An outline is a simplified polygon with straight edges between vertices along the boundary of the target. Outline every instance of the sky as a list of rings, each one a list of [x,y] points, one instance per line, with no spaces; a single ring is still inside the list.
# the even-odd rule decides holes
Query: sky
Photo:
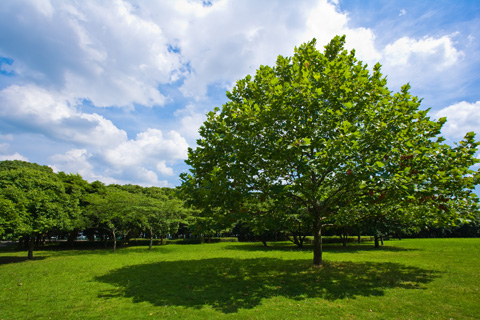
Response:
[[[87,0],[0,0],[0,160],[22,160],[50,166],[57,172],[77,173],[90,182],[98,180],[108,184],[135,184],[145,186],[179,186],[179,173],[189,170],[184,161],[189,147],[195,148],[198,131],[207,113],[227,101],[225,93],[248,74],[253,75],[260,65],[274,65],[277,55],[292,56],[295,47],[316,37],[320,51],[336,35],[347,35],[347,49],[355,49],[357,58],[371,66],[380,61],[390,90],[397,92],[405,83],[410,83],[412,93],[423,99],[421,109],[430,109],[430,118],[448,117],[442,133],[449,143],[457,142],[469,131],[480,131],[480,1],[356,0],[211,0],[137,1],[131,0],[93,1]]]

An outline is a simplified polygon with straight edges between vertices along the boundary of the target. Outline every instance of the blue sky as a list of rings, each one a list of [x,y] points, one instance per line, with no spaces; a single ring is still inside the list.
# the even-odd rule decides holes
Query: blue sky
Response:
[[[198,129],[208,112],[226,101],[225,93],[239,79],[254,72],[262,64],[273,65],[278,54],[291,56],[294,47],[315,37],[320,49],[336,34],[346,34],[348,49],[355,48],[358,58],[372,65],[381,62],[390,89],[396,91],[409,81],[413,93],[423,99],[422,108],[431,108],[431,118],[448,117],[443,134],[450,142],[459,141],[467,131],[480,132],[480,1],[370,1],[366,0],[308,1],[269,0],[203,1],[186,0],[164,1],[93,1],[17,0],[0,2],[0,138],[0,160],[20,159],[51,166],[57,171],[79,173],[89,181],[150,186],[175,186],[179,184],[178,174],[188,169],[184,163],[188,147],[195,147]]]

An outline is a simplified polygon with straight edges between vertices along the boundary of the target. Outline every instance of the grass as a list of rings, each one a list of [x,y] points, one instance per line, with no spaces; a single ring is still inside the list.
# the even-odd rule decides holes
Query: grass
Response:
[[[387,241],[381,249],[374,249],[372,243],[350,244],[345,248],[340,245],[325,245],[325,267],[318,269],[311,268],[312,253],[310,247],[300,250],[288,243],[272,243],[268,249],[257,243],[221,243],[194,245],[171,245],[156,247],[150,252],[144,247],[122,248],[114,254],[109,250],[72,250],[35,252],[36,260],[26,261],[26,252],[15,252],[4,249],[0,253],[0,319],[255,319],[478,319],[480,314],[480,239],[407,239]]]

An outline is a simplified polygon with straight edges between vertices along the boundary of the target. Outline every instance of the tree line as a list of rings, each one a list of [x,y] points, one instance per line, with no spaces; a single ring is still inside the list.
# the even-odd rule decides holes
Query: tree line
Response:
[[[109,239],[113,240],[113,248],[115,252],[118,238],[127,238],[131,235],[137,236],[142,232],[150,238],[150,249],[154,238],[177,233],[181,223],[187,223],[191,213],[173,188],[143,187],[136,185],[106,185],[99,181],[89,183],[78,174],[54,173],[50,167],[22,161],[0,161],[0,236],[8,236],[12,239],[17,239],[28,247],[28,257],[32,260],[35,243],[46,237],[65,235],[73,243],[81,231],[92,241],[96,234],[105,240]]]

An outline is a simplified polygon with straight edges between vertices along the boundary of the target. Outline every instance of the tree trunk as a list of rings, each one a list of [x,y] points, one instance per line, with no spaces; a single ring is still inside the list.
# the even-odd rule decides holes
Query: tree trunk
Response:
[[[75,230],[68,233],[67,243],[69,247],[73,247],[75,241],[77,236],[78,232],[79,231]]]
[[[117,242],[116,233],[115,231],[112,231],[114,244],[113,249],[114,254],[116,251]]]
[[[343,233],[342,238],[343,247],[346,247],[347,245],[347,236],[348,235],[344,234]]]
[[[20,237],[18,242],[17,249],[18,250],[20,251],[24,249],[24,244],[26,240],[26,238],[27,237],[23,236],[21,237]]]
[[[35,238],[34,236],[30,236],[29,242],[28,245],[28,260],[32,260],[33,258],[33,253],[35,242]]]
[[[360,245],[361,241],[361,236],[359,232],[357,241]]]
[[[321,218],[319,213],[318,213],[314,216],[316,216],[314,226],[314,254],[313,263],[314,267],[319,267],[323,265],[322,252],[323,248],[322,247],[322,227]]]
[[[378,235],[375,235],[374,238],[375,244],[375,248],[379,248],[379,239]]]
[[[153,233],[151,229],[150,232],[150,237],[149,250],[151,250],[153,245]]]

